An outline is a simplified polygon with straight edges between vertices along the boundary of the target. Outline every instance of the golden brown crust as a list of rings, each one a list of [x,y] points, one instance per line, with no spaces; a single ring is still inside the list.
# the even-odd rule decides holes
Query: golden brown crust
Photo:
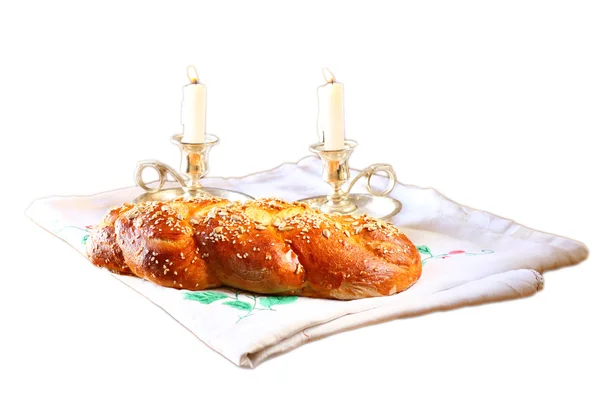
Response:
[[[92,232],[86,246],[89,259],[97,266],[104,267],[116,273],[135,275],[163,286],[181,289],[198,290],[224,285],[264,294],[299,295],[324,298],[349,299],[390,295],[405,290],[417,281],[421,273],[420,255],[414,245],[393,225],[364,216],[339,216],[320,213],[301,203],[289,203],[276,199],[261,199],[244,203],[233,203],[221,198],[207,197],[190,200],[128,204],[110,211]]]

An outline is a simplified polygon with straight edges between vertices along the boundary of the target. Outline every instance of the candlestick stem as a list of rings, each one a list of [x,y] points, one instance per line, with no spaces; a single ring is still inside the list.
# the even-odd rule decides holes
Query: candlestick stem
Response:
[[[189,192],[196,192],[202,189],[200,182],[201,178],[205,176],[208,171],[208,157],[210,149],[219,142],[218,137],[211,135],[206,135],[204,143],[186,143],[182,141],[182,135],[176,135],[172,137],[172,142],[180,148],[181,152],[181,158],[180,169],[182,173],[187,176],[188,180],[182,187]]]

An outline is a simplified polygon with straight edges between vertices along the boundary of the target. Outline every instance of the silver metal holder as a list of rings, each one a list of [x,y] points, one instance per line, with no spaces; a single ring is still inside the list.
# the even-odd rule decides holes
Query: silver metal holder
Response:
[[[186,143],[182,141],[183,134],[172,136],[171,140],[180,150],[181,154],[180,173],[171,167],[159,161],[152,160],[139,162],[135,171],[136,184],[148,192],[136,198],[134,202],[171,200],[179,197],[190,198],[199,197],[207,194],[233,200],[245,201],[255,199],[251,196],[240,192],[217,188],[203,188],[200,181],[208,172],[209,168],[208,155],[211,148],[219,142],[218,137],[209,134],[205,135],[205,143]],[[156,186],[151,186],[143,180],[142,173],[145,168],[153,168],[157,173],[159,177]],[[180,187],[163,189],[169,175],[180,184]]]
[[[357,145],[356,141],[346,140],[344,149],[338,150],[325,150],[323,142],[311,145],[310,150],[319,155],[323,162],[323,180],[333,187],[330,194],[299,200],[308,204],[313,208],[318,209],[326,213],[353,214],[366,214],[375,218],[386,219],[400,212],[402,205],[400,201],[388,196],[395,186],[396,180],[396,175],[391,165],[385,164],[374,164],[361,171],[348,185],[347,189],[343,189],[344,184],[350,179],[350,173],[348,159]],[[372,176],[377,173],[384,173],[388,179],[387,187],[382,191],[375,190],[371,185]],[[369,194],[363,194],[349,193],[356,182],[363,177],[367,178],[366,188]]]

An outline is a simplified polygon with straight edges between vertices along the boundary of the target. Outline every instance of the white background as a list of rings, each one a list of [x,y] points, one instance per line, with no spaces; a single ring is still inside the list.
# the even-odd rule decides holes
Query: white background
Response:
[[[596,1],[448,1],[335,3],[322,0],[318,2],[249,1],[134,3],[122,2],[3,2],[0,6],[0,124],[2,156],[2,251],[0,393],[58,392],[65,393],[343,393],[384,391],[388,393],[598,393],[599,314],[598,267],[598,136],[600,129],[600,13]],[[241,370],[205,346],[160,309],[87,263],[77,252],[28,221],[22,213],[32,199],[49,195],[88,194],[130,185],[136,160],[156,158],[177,166],[178,154],[168,137],[180,131],[180,105],[187,64],[195,64],[208,90],[208,131],[222,138],[211,157],[211,175],[239,176],[307,156],[308,145],[316,141],[316,87],[322,84],[321,68],[327,65],[346,86],[346,136],[360,141],[350,163],[357,168],[376,162],[392,162],[403,183],[434,187],[453,200],[507,217],[531,227],[584,241],[593,250],[589,260],[578,266],[545,274],[547,288],[533,298],[411,318],[344,333],[302,347],[251,370]]]

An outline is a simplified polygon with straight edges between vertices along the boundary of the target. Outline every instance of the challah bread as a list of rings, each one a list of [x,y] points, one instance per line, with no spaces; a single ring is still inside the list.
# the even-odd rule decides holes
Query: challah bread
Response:
[[[100,224],[92,229],[86,245],[87,255],[93,264],[119,274],[134,275],[163,286],[179,289],[200,290],[224,285],[262,294],[295,295],[346,300],[389,295],[405,290],[417,281],[421,273],[420,255],[414,245],[393,225],[365,216],[347,216],[329,215],[316,211],[301,203],[287,203],[278,199],[261,199],[244,203],[233,202],[220,198],[207,196],[195,199],[129,204],[110,210]]]

